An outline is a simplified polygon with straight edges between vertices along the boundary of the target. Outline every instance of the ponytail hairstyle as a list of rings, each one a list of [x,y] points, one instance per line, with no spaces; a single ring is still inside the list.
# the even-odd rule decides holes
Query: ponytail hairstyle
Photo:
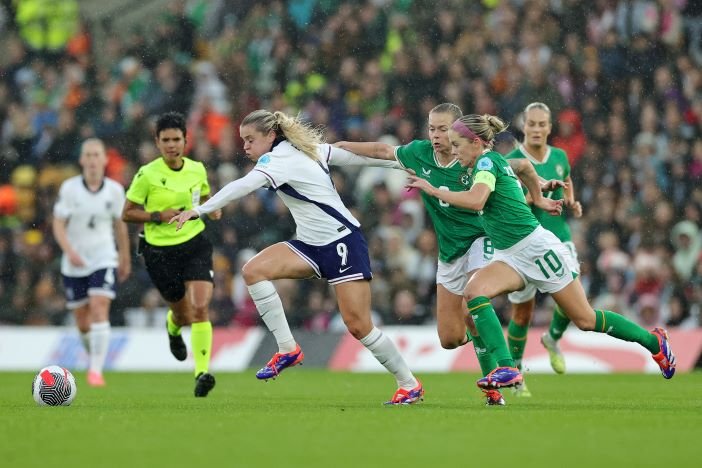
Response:
[[[492,149],[496,135],[505,130],[509,126],[503,120],[496,116],[488,114],[478,115],[474,114],[470,114],[462,117],[455,121],[451,128],[462,136],[470,140],[479,139],[486,148]]]
[[[319,160],[317,151],[318,145],[324,142],[323,129],[320,127],[315,127],[301,120],[299,116],[291,117],[282,112],[277,111],[273,113],[267,110],[259,109],[248,114],[243,120],[241,125],[253,125],[256,130],[264,134],[274,131],[277,135],[277,139],[285,139],[296,148],[312,159]]]

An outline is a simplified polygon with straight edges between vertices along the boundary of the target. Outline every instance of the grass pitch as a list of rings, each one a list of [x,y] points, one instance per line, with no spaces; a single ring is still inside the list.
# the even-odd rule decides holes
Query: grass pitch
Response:
[[[74,468],[85,467],[203,467],[469,467],[492,466],[541,467],[699,467],[699,448],[702,441],[702,373],[680,374],[669,382],[657,375],[526,375],[533,398],[519,400],[506,391],[507,407],[486,407],[474,382],[479,376],[462,374],[420,374],[427,392],[424,403],[405,407],[383,407],[380,403],[390,398],[395,388],[393,378],[384,374],[352,374],[297,368],[286,371],[277,381],[257,382],[252,373],[217,374],[217,386],[207,399],[195,399],[192,395],[194,380],[190,374],[106,373],[107,387],[100,390],[88,387],[83,373],[76,373],[79,394],[71,407],[37,407],[30,394],[33,373],[0,373],[0,466],[11,468],[54,466]]]

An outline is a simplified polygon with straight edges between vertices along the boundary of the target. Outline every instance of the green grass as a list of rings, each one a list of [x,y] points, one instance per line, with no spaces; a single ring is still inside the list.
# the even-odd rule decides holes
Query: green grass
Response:
[[[256,381],[252,374],[217,374],[217,386],[206,400],[192,397],[193,381],[189,374],[107,374],[108,387],[99,390],[86,386],[83,374],[76,374],[79,392],[71,407],[37,407],[30,394],[32,373],[0,373],[0,466],[11,468],[46,466],[50,463],[62,467],[183,467],[196,468],[268,466],[285,467],[455,467],[548,466],[586,467],[699,466],[699,449],[702,442],[702,373],[680,374],[669,382],[656,375],[529,375],[529,387],[534,395],[531,399],[516,399],[506,390],[507,406],[486,408],[474,382],[478,375],[452,374],[427,374],[422,376],[427,393],[425,403],[406,407],[384,407],[380,404],[394,392],[394,382],[389,375],[334,373],[301,368],[288,371],[278,380],[266,383]]]

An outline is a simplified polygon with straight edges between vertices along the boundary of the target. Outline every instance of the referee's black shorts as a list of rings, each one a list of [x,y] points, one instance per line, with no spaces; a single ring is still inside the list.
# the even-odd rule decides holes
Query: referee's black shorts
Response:
[[[181,244],[170,246],[156,246],[146,243],[143,254],[147,271],[152,281],[164,299],[169,302],[177,302],[185,296],[185,281],[206,281],[213,282],[213,263],[212,258],[213,250],[212,243],[201,233]]]

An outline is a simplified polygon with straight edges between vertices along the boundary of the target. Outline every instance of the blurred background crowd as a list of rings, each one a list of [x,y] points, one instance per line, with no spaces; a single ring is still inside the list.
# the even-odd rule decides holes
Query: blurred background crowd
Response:
[[[138,14],[149,3],[120,0],[102,3],[110,14],[90,16],[76,0],[1,0],[0,5],[0,219],[0,324],[63,324],[68,320],[59,273],[60,251],[51,236],[51,210],[61,181],[78,172],[77,158],[81,140],[95,135],[109,147],[108,175],[128,186],[136,168],[158,156],[153,140],[153,119],[163,111],[177,110],[188,116],[188,155],[206,164],[214,191],[252,168],[241,149],[237,123],[257,107],[296,113],[327,129],[327,140],[379,140],[398,145],[426,137],[426,113],[439,102],[451,101],[468,113],[492,113],[510,121],[513,138],[520,139],[520,112],[531,101],[545,102],[553,111],[552,144],[568,151],[577,198],[583,203],[584,217],[570,220],[586,290],[595,306],[619,311],[644,325],[701,326],[702,279],[702,2],[691,0],[349,0],[225,0],[151,1],[162,5],[157,14]],[[434,320],[437,241],[416,192],[404,191],[402,172],[368,168],[333,171],[341,197],[360,219],[369,244],[373,266],[373,307],[378,321],[387,324],[427,324]],[[211,309],[216,326],[257,325],[258,315],[240,276],[240,266],[260,249],[294,235],[293,220],[274,193],[262,189],[226,207],[222,221],[209,223],[208,232],[215,244],[215,295]],[[322,281],[281,281],[277,285],[292,324],[316,331],[343,329],[330,288]],[[163,306],[145,271],[142,259],[134,256],[134,274],[120,289],[112,311],[112,324],[145,324]],[[550,316],[551,299],[541,298],[535,322],[544,325]],[[124,25],[114,19],[129,10],[139,18]],[[502,137],[499,150],[508,151],[515,141]],[[495,302],[504,318],[509,308],[500,298]]]

